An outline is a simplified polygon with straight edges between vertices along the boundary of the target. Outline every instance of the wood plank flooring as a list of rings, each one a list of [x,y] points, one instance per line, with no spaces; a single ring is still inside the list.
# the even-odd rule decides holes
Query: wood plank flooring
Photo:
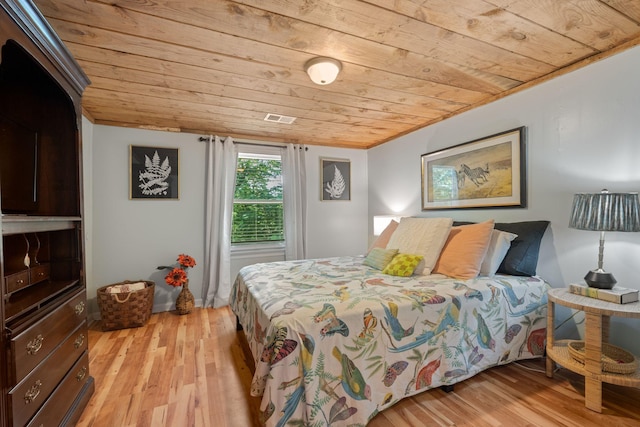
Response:
[[[235,331],[235,318],[228,308],[196,309],[190,314],[181,316],[174,312],[155,313],[145,327],[116,331],[102,332],[100,322],[94,322],[89,330],[90,370],[96,381],[96,391],[78,423],[78,427],[148,426],[258,427],[260,398],[249,396],[252,362],[247,356],[242,334]],[[566,426],[571,427],[640,426],[640,390],[605,384],[603,392],[603,414],[596,413],[584,408],[584,383],[581,377],[562,368],[551,380],[544,375],[544,359],[490,369],[458,385],[450,394],[437,388],[406,399],[377,415],[367,426],[373,427],[464,426],[474,427],[493,426]]]

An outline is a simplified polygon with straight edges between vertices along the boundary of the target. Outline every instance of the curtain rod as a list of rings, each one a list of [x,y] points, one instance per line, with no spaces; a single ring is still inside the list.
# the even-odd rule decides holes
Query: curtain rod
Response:
[[[256,146],[260,146],[283,147],[287,145],[283,143],[275,143],[259,142],[248,140],[235,140],[234,138],[233,143],[235,144],[236,143],[245,145]],[[205,142],[209,140],[209,136],[202,136],[197,139],[201,142]],[[309,147],[304,147],[305,151],[308,151]]]

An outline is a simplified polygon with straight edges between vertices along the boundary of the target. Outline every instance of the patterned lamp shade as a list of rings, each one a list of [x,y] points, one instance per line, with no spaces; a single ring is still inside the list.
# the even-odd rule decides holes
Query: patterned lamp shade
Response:
[[[638,193],[611,193],[604,189],[601,193],[579,193],[574,195],[573,206],[569,226],[576,229],[596,231],[612,231],[635,232],[640,231],[640,205]]]
[[[606,231],[612,231],[635,232],[640,231],[640,202],[637,193],[611,193],[603,189],[602,192],[593,194],[581,193],[575,194],[569,225],[572,228],[583,230],[600,231],[600,240],[598,262],[598,268],[588,272],[584,279],[589,286],[598,288],[609,289],[615,285],[616,281],[612,274],[603,270],[604,235]]]

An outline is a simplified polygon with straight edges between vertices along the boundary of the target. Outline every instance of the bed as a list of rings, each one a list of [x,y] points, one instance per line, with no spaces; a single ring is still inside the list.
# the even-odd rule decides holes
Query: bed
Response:
[[[424,266],[425,257],[409,265],[410,275],[395,275],[371,260],[371,253],[395,252],[391,260],[410,253],[386,247],[398,245],[398,241],[383,242],[385,248],[373,248],[368,255],[265,263],[243,267],[232,286],[231,307],[244,331],[256,367],[251,386],[251,395],[262,396],[261,417],[266,426],[302,425],[363,426],[380,411],[407,397],[435,387],[452,385],[491,367],[543,355],[546,330],[547,283],[536,275],[495,273],[489,276],[476,275],[470,278],[452,277],[438,273],[438,266],[456,228],[450,222],[444,244],[437,252],[437,264]]]

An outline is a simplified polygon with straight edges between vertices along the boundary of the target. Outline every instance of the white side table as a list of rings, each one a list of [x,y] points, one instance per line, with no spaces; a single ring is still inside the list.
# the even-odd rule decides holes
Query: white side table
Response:
[[[547,344],[546,374],[549,378],[553,377],[554,361],[564,367],[585,377],[585,406],[593,411],[602,412],[602,382],[640,388],[640,369],[630,374],[622,374],[603,372],[601,360],[602,350],[602,344],[608,342],[610,317],[614,316],[632,318],[640,318],[640,302],[624,304],[618,304],[574,294],[565,288],[557,288],[549,291],[548,295]],[[569,354],[568,347],[569,340],[554,341],[554,315],[555,303],[585,312],[585,364],[579,363]]]

